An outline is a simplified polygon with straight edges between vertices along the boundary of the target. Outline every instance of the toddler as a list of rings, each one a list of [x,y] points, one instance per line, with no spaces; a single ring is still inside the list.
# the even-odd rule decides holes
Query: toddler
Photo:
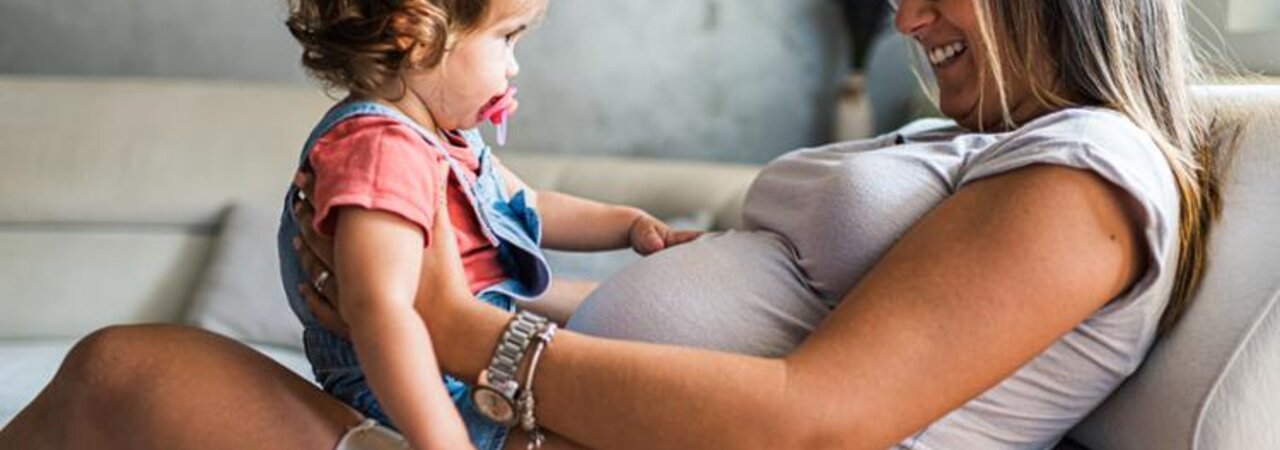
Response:
[[[520,72],[513,51],[521,36],[543,15],[547,0],[292,0],[288,27],[303,48],[302,61],[311,74],[328,87],[348,94],[315,127],[302,151],[299,170],[313,176],[314,229],[335,239],[334,273],[341,288],[338,311],[350,331],[346,338],[321,328],[297,289],[306,278],[292,241],[300,229],[289,208],[299,189],[291,186],[279,233],[281,269],[290,304],[304,325],[304,347],[321,387],[384,426],[397,428],[414,448],[501,448],[508,428],[484,419],[471,403],[467,385],[442,375],[434,357],[430,334],[413,303],[418,291],[430,296],[433,286],[419,286],[424,247],[432,245],[432,221],[440,205],[447,205],[447,216],[454,229],[468,285],[477,299],[507,310],[543,294],[550,284],[550,271],[539,247],[584,251],[631,247],[643,255],[696,238],[697,232],[672,232],[664,223],[635,208],[603,204],[553,192],[534,192],[503,166],[474,128],[486,120],[499,126],[499,141],[504,140],[506,119],[516,106],[511,80]]]

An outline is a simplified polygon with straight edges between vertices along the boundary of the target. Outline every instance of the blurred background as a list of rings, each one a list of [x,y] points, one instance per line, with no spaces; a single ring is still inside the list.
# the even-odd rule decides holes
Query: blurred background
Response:
[[[913,117],[930,114],[931,108],[909,68],[910,51],[887,23],[889,10],[881,0],[553,0],[545,25],[527,38],[520,47],[522,110],[513,125],[512,140],[522,151],[670,157],[761,163],[791,149],[891,130]],[[297,63],[299,51],[284,27],[284,0],[0,0],[0,74],[106,77],[186,78],[229,83],[310,84]],[[1200,39],[1228,50],[1221,53],[1256,72],[1280,74],[1280,0],[1193,0],[1195,30]]]

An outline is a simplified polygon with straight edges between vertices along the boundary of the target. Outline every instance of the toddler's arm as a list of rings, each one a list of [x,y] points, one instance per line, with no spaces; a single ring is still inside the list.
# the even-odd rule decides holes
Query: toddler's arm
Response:
[[[339,314],[348,325],[350,336],[370,386],[382,407],[401,430],[415,449],[471,448],[466,429],[442,382],[428,331],[414,306],[423,259],[424,233],[420,227],[394,214],[347,206],[338,212],[335,240],[335,273],[342,288],[339,294]]]
[[[664,223],[638,208],[620,205],[608,204],[553,191],[539,190],[538,195],[538,208],[543,224],[543,247],[559,250],[578,251],[597,251],[631,247],[637,252],[645,255],[696,239],[702,233],[694,231],[673,231]],[[526,185],[513,173],[500,165],[501,172],[509,190],[513,191]]]

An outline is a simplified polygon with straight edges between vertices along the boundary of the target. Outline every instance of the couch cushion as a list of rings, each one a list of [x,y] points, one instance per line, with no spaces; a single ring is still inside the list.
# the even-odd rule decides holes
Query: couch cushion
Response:
[[[1276,258],[1280,253],[1280,180],[1275,174],[1280,172],[1280,86],[1234,86],[1209,88],[1197,92],[1208,109],[1246,118],[1248,127],[1225,190],[1225,211],[1212,236],[1209,263],[1201,289],[1180,323],[1154,347],[1142,369],[1071,434],[1087,447],[1103,449],[1280,448],[1280,343],[1280,270]]]
[[[279,211],[266,209],[247,204],[237,204],[228,211],[206,270],[197,284],[187,316],[188,322],[239,340],[302,350],[303,327],[290,308],[281,282],[276,244]]]
[[[212,240],[212,230],[173,226],[83,225],[70,224],[16,225],[0,223],[0,311],[0,338],[65,337],[77,336],[110,324],[164,321],[172,321],[180,316]]]
[[[307,131],[332,101],[310,88],[159,80],[0,77],[0,147],[0,289],[0,308],[17,313],[0,316],[0,337],[76,336],[107,324],[178,320],[204,262],[217,221],[225,207],[237,199],[277,208]]]

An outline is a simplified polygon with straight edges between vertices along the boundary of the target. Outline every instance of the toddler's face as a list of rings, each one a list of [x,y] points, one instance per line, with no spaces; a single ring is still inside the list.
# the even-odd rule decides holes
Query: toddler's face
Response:
[[[522,35],[539,20],[546,8],[546,0],[494,0],[484,22],[474,30],[457,37],[439,65],[433,69],[408,74],[409,86],[428,107],[438,127],[449,130],[473,128],[481,122],[480,112],[495,99],[503,95],[510,86],[510,80],[518,74],[520,69],[514,51]]]

